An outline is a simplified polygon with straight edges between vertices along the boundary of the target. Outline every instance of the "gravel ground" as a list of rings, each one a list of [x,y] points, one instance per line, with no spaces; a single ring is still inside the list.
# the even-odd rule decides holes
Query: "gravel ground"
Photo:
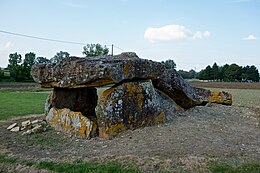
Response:
[[[180,112],[165,124],[143,128],[132,131],[127,131],[120,134],[112,140],[103,140],[98,138],[94,138],[90,140],[80,139],[74,139],[68,136],[50,129],[45,132],[22,136],[20,132],[16,133],[7,131],[6,128],[13,122],[18,122],[27,119],[34,119],[38,116],[26,117],[23,119],[14,119],[0,122],[0,152],[4,154],[25,160],[44,161],[72,162],[78,160],[101,162],[105,162],[115,160],[125,164],[135,165],[140,167],[147,171],[157,168],[165,168],[169,169],[175,164],[179,164],[187,168],[197,165],[203,165],[209,160],[221,160],[231,162],[259,161],[260,155],[260,150],[259,146],[260,142],[260,109],[256,107],[254,108],[209,104],[206,106],[193,108],[187,111]]]

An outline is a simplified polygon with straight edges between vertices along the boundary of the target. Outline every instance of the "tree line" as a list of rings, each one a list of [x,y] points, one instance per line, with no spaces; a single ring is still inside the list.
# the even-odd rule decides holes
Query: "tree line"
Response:
[[[239,81],[242,82],[259,82],[259,72],[257,68],[253,65],[249,66],[249,65],[243,67],[238,65],[234,63],[229,65],[230,64],[226,64],[222,66],[218,66],[215,62],[212,66],[208,65],[205,69],[203,69],[199,72],[198,73],[193,70],[187,71],[180,70],[178,71],[181,76],[186,79],[190,79],[195,78],[202,80],[222,81],[229,82]]]
[[[21,54],[18,54],[17,52],[9,54],[8,64],[7,68],[3,69],[0,69],[0,81],[6,81],[25,82],[29,82],[33,81],[33,80],[30,74],[31,68],[34,64],[39,64],[39,63],[43,64],[50,63],[56,63],[65,58],[69,57],[71,55],[67,52],[65,51],[61,51],[56,53],[53,57],[49,59],[45,57],[37,57],[35,53],[33,52],[26,53],[23,58]],[[109,49],[105,46],[101,46],[100,44],[87,44],[87,45],[83,47],[83,51],[82,54],[86,57],[90,57],[102,55],[106,55],[109,53]]]

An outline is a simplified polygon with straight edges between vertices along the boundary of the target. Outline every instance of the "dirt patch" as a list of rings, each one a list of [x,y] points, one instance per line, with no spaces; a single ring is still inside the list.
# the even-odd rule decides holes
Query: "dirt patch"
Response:
[[[260,83],[250,83],[234,82],[190,82],[191,85],[195,87],[206,88],[217,88],[234,89],[251,89],[260,90]]]
[[[166,123],[156,126],[147,127],[131,131],[127,131],[120,134],[112,140],[103,140],[98,138],[94,138],[90,140],[82,139],[74,139],[66,135],[64,135],[51,129],[45,132],[22,136],[21,133],[13,133],[6,130],[11,121],[2,121],[0,129],[1,152],[17,158],[38,161],[48,161],[71,162],[79,160],[87,161],[108,162],[106,161],[116,160],[122,163],[126,163],[136,165],[148,170],[154,168],[171,168],[175,163],[180,163],[186,167],[190,167],[193,164],[202,164],[211,159],[215,159],[226,160],[232,162],[257,161],[259,159],[260,151],[259,147],[260,131],[259,121],[260,121],[260,108],[244,108],[233,106],[228,106],[209,104],[205,107],[196,107],[189,110],[181,112]],[[15,122],[23,120],[14,119]]]

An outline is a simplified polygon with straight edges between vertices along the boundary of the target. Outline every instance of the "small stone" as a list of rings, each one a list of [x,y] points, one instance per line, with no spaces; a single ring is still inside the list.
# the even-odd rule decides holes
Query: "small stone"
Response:
[[[22,135],[25,135],[33,133],[32,132],[32,130],[27,130],[27,131],[22,133]]]
[[[35,132],[40,131],[42,129],[42,125],[37,125],[30,131]]]
[[[26,127],[21,127],[20,131],[21,130],[22,131],[26,129]]]
[[[42,123],[43,121],[44,120],[37,119],[33,121],[32,120],[32,125]]]
[[[26,120],[28,121],[25,121],[21,123],[22,127],[26,127],[30,125],[31,124],[30,120]]]
[[[12,124],[6,128],[8,129],[6,130],[10,130],[14,128],[17,124],[18,123],[14,123]]]
[[[18,126],[13,128],[9,131],[14,132],[18,132],[20,129],[20,127]]]

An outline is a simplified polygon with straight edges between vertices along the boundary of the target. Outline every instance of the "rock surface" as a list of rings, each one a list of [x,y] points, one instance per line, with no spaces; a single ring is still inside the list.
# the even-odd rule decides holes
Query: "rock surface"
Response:
[[[135,53],[126,53],[121,55],[115,56],[107,56],[84,58],[72,57],[66,58],[56,64],[37,64],[32,67],[31,74],[34,80],[39,83],[42,87],[49,88],[53,87],[66,88],[93,87],[101,86],[114,83],[119,83],[127,80],[138,79],[154,79],[163,74],[164,69],[164,65],[160,63],[149,60],[143,59],[138,58]]]
[[[151,125],[163,122],[167,119],[159,101],[157,93],[154,88],[150,79],[145,81],[131,82],[124,83],[118,86],[116,86],[104,91],[100,98],[96,111],[98,122],[99,136],[106,139],[118,133],[127,129],[135,129],[144,126]]]
[[[23,122],[22,121],[21,126],[25,128],[30,125],[31,125],[31,121],[29,120]]]
[[[163,74],[155,80],[153,80],[154,87],[163,92],[165,93],[171,98],[180,106],[186,109],[192,108],[192,107],[200,105],[204,105],[209,102],[219,103],[220,104],[231,105],[232,103],[232,98],[230,94],[225,92],[212,92],[209,90],[204,89],[200,88],[194,88],[179,75],[176,70],[165,70]]]
[[[18,123],[14,123],[12,124],[6,128],[8,129],[6,130],[10,130],[14,128],[17,124]]]
[[[51,108],[49,112],[46,117],[47,122],[53,127],[57,130],[60,131],[67,133],[73,136],[84,138],[88,138],[92,136],[96,133],[96,128],[97,126],[90,120],[87,117],[83,116],[81,112],[74,112],[68,109],[61,109]]]
[[[20,127],[18,126],[13,128],[9,131],[13,132],[17,132],[20,131]]]

